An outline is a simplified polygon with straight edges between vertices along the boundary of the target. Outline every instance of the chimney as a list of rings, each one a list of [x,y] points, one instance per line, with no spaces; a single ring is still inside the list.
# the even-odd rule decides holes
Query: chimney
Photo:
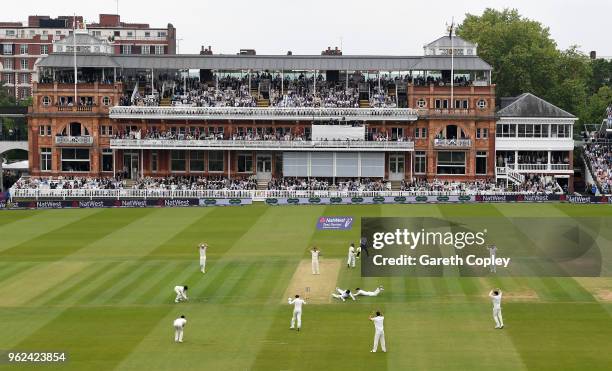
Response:
[[[116,14],[99,14],[99,23],[101,27],[119,27],[120,25],[120,15]]]

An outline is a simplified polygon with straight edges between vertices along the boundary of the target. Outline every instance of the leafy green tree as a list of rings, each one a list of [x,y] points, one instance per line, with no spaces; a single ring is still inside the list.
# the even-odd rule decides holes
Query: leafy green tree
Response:
[[[538,22],[523,17],[514,9],[505,9],[501,11],[487,8],[481,16],[467,14],[463,23],[458,25],[457,34],[467,40],[477,43],[479,56],[492,65],[493,69],[492,81],[497,84],[497,93],[498,97],[516,96],[525,92],[529,92],[544,97],[549,90],[554,86],[555,79],[551,79],[551,75],[557,67],[559,55],[556,43],[552,39],[548,28],[544,27]]]
[[[551,38],[549,29],[538,22],[521,16],[516,9],[497,10],[488,8],[480,16],[467,14],[463,23],[458,26],[457,34],[467,40],[478,43],[478,55],[493,66],[492,82],[496,83],[497,98],[515,96],[529,91],[559,107],[579,116],[579,125],[592,122],[596,109],[601,108],[605,94],[598,97],[589,97],[603,85],[611,85],[611,63],[601,60],[592,61],[574,45],[566,50],[558,50],[556,42]],[[597,115],[602,116],[602,110]]]
[[[16,104],[15,97],[11,94],[9,92],[7,88],[0,83],[0,106],[7,106],[14,105]]]
[[[585,105],[579,114],[580,116],[580,121],[584,123],[599,124],[603,121],[606,108],[612,103],[612,87],[606,85],[599,88],[597,92],[589,97],[588,97]]]
[[[591,62],[592,72],[592,76],[589,82],[589,89],[590,93],[596,93],[601,86],[607,86],[612,87],[612,60],[608,61],[604,59],[595,59]]]

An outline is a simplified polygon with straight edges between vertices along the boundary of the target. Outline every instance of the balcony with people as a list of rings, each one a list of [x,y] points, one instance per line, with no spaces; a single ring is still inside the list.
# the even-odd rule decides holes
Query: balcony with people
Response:
[[[110,146],[114,149],[211,149],[236,150],[245,149],[301,151],[305,150],[324,151],[412,151],[415,143],[409,138],[401,136],[389,136],[383,132],[372,135],[366,135],[364,126],[359,125],[335,124],[337,125],[313,125],[308,128],[291,128],[287,127],[277,128],[262,128],[240,127],[232,128],[232,132],[224,132],[222,127],[210,127],[188,126],[172,127],[167,130],[158,130],[156,127],[117,132],[110,138]],[[313,135],[313,131],[320,134]]]
[[[534,173],[540,172],[545,173],[557,172],[564,173],[571,173],[571,152],[567,151],[496,151],[496,163],[498,168],[506,167],[512,170],[521,172]]]
[[[90,133],[88,129],[82,124],[78,122],[71,122],[63,128],[63,130],[55,136],[54,140],[54,144],[58,146],[93,146],[93,137]]]
[[[466,134],[462,128],[454,124],[450,124],[445,126],[435,137],[433,143],[434,148],[439,149],[468,149],[472,147],[472,141],[468,138]]]

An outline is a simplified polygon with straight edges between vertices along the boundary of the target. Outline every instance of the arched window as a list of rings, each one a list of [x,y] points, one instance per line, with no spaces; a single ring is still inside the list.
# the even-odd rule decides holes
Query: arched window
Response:
[[[62,135],[65,136],[90,136],[89,132],[85,126],[78,122],[72,122],[66,126],[62,131]]]

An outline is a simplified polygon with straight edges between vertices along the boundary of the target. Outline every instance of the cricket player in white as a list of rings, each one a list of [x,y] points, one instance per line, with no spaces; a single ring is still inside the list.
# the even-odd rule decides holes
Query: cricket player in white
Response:
[[[321,254],[320,250],[315,246],[311,249],[311,256],[312,262],[311,260],[312,268],[312,274],[314,275],[318,275],[320,274],[319,269],[319,257]]]
[[[185,326],[187,322],[184,315],[181,315],[180,317],[174,320],[173,324],[175,331],[175,342],[183,343],[183,331]]]
[[[206,273],[206,254],[208,246],[206,243],[202,243],[199,245],[200,263],[200,269],[202,273]]]
[[[295,299],[289,298],[288,297],[288,302],[290,305],[294,305],[293,316],[292,316],[290,329],[294,329],[296,320],[297,318],[297,331],[300,331],[301,325],[302,306],[307,303],[302,299],[301,299],[299,295],[295,295]]]
[[[187,294],[186,293],[188,289],[188,286],[175,286],[174,290],[177,295],[176,296],[175,303],[177,303],[181,301],[185,301],[188,300]]]
[[[489,297],[491,298],[493,305],[493,317],[496,324],[495,329],[502,329],[504,326],[502,317],[501,306],[502,293],[500,289],[490,290]]]
[[[347,267],[352,268],[356,267],[355,266],[356,251],[353,243],[352,242],[349,248],[348,254]]]
[[[353,293],[352,294],[350,290],[345,290],[338,288],[336,288],[337,295],[336,293],[332,293],[332,296],[335,298],[340,299],[344,302],[346,299],[350,297],[352,300],[356,300],[356,299]]]
[[[379,286],[373,291],[366,291],[359,288],[356,288],[354,296],[377,296],[385,289],[381,286]]]
[[[369,319],[374,323],[375,331],[374,342],[373,347],[371,352],[377,352],[379,341],[383,352],[386,352],[386,349],[384,333],[384,316],[380,312],[376,312],[376,316],[369,316]]]
[[[496,267],[495,263],[496,251],[497,249],[495,245],[491,245],[488,249],[489,249],[491,261],[490,270],[490,272],[495,273],[496,273]]]

